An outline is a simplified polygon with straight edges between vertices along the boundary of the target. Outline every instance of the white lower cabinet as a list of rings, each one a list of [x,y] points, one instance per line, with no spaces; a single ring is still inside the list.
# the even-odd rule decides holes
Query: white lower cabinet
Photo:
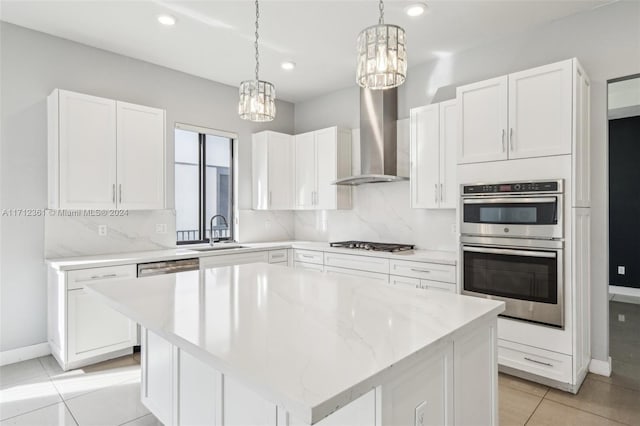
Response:
[[[294,261],[294,268],[300,269],[311,270],[319,272],[324,272],[324,267],[322,264],[308,263],[304,262]]]
[[[568,383],[572,382],[572,356],[517,343],[499,339],[498,342],[498,354],[499,364],[508,367],[551,379],[563,383]]]
[[[420,362],[420,365],[401,374],[388,384],[381,387],[382,414],[381,425],[453,425],[453,349],[453,344],[448,344],[427,360]]]
[[[317,264],[324,265],[324,253],[321,251],[307,250],[299,249],[295,249],[293,253],[294,262],[300,262]]]
[[[433,344],[427,352],[380,378],[381,382],[323,419],[316,422],[317,426],[430,425],[497,425],[497,381],[496,318],[475,325],[462,334]],[[164,425],[205,426],[301,426],[309,424],[291,414],[286,408],[268,400],[242,382],[222,373],[149,330],[142,328],[142,377],[141,390],[143,403]]]
[[[360,270],[344,268],[329,266],[325,266],[324,270],[327,274],[336,275],[350,276],[355,277],[361,277],[380,281],[388,284],[388,274],[379,273]]]
[[[402,285],[411,287],[415,288],[426,289],[456,293],[456,287],[455,283],[447,283],[435,281],[426,280],[422,280],[415,278],[399,276],[390,275],[389,280],[390,284],[397,285]]]
[[[48,341],[53,355],[64,370],[75,368],[131,353],[137,337],[136,323],[111,308],[95,296],[85,291],[85,284],[94,282],[114,281],[136,277],[136,265],[125,265],[110,267],[85,269],[65,272],[49,268],[48,279]]]
[[[200,267],[201,269],[243,264],[256,263],[269,263],[269,251],[255,251],[257,252],[239,253],[235,254],[215,255],[200,258]]]
[[[389,274],[389,259],[377,257],[369,256],[355,255],[326,252],[324,256],[324,264],[327,266],[357,270],[382,274]]]

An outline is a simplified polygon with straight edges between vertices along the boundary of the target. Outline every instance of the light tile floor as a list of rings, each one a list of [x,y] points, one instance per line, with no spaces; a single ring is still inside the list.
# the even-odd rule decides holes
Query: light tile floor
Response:
[[[26,425],[30,426],[53,425],[108,425],[151,426],[160,424],[140,402],[140,377],[139,354],[134,354],[81,369],[63,372],[51,356],[0,367],[0,425]],[[640,327],[640,305],[610,301],[611,329],[611,353],[614,358],[612,377],[606,377],[589,374],[578,394],[573,395],[504,374],[499,375],[499,414],[501,426],[522,425],[532,426],[549,425],[575,426],[616,425],[640,426]],[[619,313],[625,315],[625,322],[616,321]]]

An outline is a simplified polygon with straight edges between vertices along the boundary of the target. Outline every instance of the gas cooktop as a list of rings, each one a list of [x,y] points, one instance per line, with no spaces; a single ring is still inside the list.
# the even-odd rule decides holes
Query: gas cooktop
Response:
[[[349,248],[356,249],[361,249],[373,251],[394,252],[408,251],[413,250],[415,246],[407,244],[386,243],[382,243],[359,241],[344,241],[340,242],[331,242],[330,245],[332,247]]]

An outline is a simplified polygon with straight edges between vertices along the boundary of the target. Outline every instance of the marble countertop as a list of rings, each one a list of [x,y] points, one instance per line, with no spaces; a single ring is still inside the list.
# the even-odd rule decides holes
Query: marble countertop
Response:
[[[227,255],[246,252],[290,248],[294,248],[359,255],[405,260],[455,265],[457,260],[457,253],[448,251],[422,250],[416,250],[398,253],[376,252],[357,249],[333,248],[326,242],[286,241],[282,242],[240,243],[241,248],[236,248],[201,252],[192,249],[198,247],[206,247],[206,245],[174,248],[163,250],[73,257],[44,259],[49,266],[62,271],[101,267],[122,265],[156,261],[211,256]]]
[[[476,321],[496,316],[505,309],[502,302],[441,292],[386,285],[368,279],[328,275],[276,265],[249,264],[113,282],[91,283],[86,288],[100,296],[115,309],[221,372],[230,375],[267,399],[284,407],[298,419],[312,424],[391,378],[405,366],[429,355],[430,346],[473,327]]]

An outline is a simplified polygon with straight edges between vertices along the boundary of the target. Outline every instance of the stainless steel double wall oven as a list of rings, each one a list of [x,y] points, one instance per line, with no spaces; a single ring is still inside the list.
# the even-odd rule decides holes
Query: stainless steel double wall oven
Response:
[[[485,297],[506,302],[504,316],[560,328],[564,328],[564,234],[563,217],[564,195],[563,180],[465,185],[461,185],[462,207],[461,237],[463,294]]]

